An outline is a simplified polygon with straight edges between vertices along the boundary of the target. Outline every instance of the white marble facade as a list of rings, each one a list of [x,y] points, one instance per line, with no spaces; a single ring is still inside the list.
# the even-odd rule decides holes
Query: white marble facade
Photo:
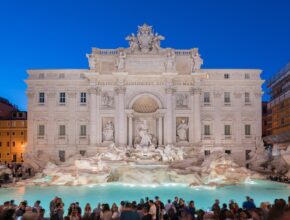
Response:
[[[170,48],[162,48],[159,42],[165,38],[153,32],[152,27],[145,24],[138,27],[137,35],[131,34],[125,39],[129,41],[129,48],[105,49],[92,48],[92,54],[87,54],[89,69],[50,69],[28,70],[29,77],[26,81],[27,85],[28,105],[28,152],[44,152],[62,160],[75,153],[88,154],[103,151],[111,144],[134,147],[149,145],[156,147],[171,144],[178,146],[199,149],[202,154],[206,155],[215,150],[221,150],[232,155],[242,164],[249,152],[254,150],[261,140],[261,87],[262,81],[260,77],[261,69],[200,69],[203,62],[197,48],[182,50]]]

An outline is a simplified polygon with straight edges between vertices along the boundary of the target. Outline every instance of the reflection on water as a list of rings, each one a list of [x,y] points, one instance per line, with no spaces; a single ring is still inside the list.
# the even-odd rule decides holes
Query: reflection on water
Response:
[[[183,198],[186,201],[194,200],[197,208],[209,209],[216,198],[220,199],[221,203],[228,203],[231,198],[241,204],[247,195],[253,197],[257,205],[263,201],[273,202],[277,198],[282,198],[287,199],[290,194],[290,189],[287,185],[273,182],[256,180],[254,181],[258,184],[245,184],[233,186],[218,187],[212,186],[198,186],[190,188],[184,185],[172,184],[166,184],[163,186],[153,185],[155,187],[130,185],[131,186],[115,183],[98,185],[82,186],[76,186],[26,187],[8,188],[10,189],[0,188],[0,203],[13,199],[18,203],[23,200],[27,200],[31,206],[37,199],[42,201],[42,205],[47,211],[46,215],[48,215],[49,202],[56,196],[61,197],[65,203],[65,210],[67,210],[70,203],[78,201],[83,208],[88,201],[95,208],[99,202],[101,203],[106,202],[110,204],[114,202],[120,203],[120,201],[125,200],[131,201],[134,200],[138,202],[140,198],[144,198],[147,196],[153,199],[157,194],[164,202],[168,199],[172,199],[176,196]]]

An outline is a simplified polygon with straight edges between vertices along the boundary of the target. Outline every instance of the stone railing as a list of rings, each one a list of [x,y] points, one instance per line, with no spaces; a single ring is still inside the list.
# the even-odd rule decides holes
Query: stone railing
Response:
[[[97,49],[92,51],[96,54],[105,55],[114,55],[118,54],[118,50],[116,49]]]
[[[175,55],[180,56],[186,56],[191,55],[192,51],[193,50],[174,50],[175,54]]]

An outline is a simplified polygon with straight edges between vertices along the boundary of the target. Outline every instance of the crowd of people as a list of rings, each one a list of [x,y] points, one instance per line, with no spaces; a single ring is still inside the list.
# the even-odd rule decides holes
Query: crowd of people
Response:
[[[79,202],[71,203],[66,211],[65,206],[61,198],[55,197],[50,203],[47,215],[51,217],[45,217],[46,210],[41,206],[41,200],[36,201],[31,207],[26,201],[22,201],[19,205],[15,205],[13,200],[4,202],[0,207],[0,220],[86,220],[211,220],[290,220],[290,195],[287,202],[283,199],[276,199],[273,204],[266,202],[261,203],[259,207],[256,206],[254,200],[247,196],[245,202],[240,206],[232,200],[227,204],[220,204],[219,200],[216,199],[210,210],[196,209],[194,201],[185,202],[182,198],[175,197],[173,201],[169,200],[164,204],[157,195],[154,200],[147,198],[141,199],[139,203],[135,202],[120,201],[119,207],[115,202],[111,207],[108,203],[100,204],[94,209],[88,202],[82,210]]]

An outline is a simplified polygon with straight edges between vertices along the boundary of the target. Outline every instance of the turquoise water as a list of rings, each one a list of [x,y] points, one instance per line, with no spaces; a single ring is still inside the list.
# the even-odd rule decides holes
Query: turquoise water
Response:
[[[151,187],[122,185],[117,183],[91,186],[58,186],[42,187],[38,186],[30,187],[0,188],[0,203],[13,199],[18,203],[23,200],[27,200],[30,206],[37,200],[41,200],[42,201],[41,205],[46,209],[48,214],[49,203],[56,195],[62,198],[65,204],[65,209],[66,211],[70,203],[78,201],[83,208],[88,201],[92,207],[96,207],[98,203],[103,203],[105,202],[111,204],[115,201],[119,206],[120,200],[125,200],[130,201],[135,200],[139,202],[140,198],[144,198],[147,196],[153,199],[157,194],[164,203],[168,199],[172,199],[176,196],[183,198],[187,202],[194,199],[197,208],[208,209],[213,203],[216,198],[220,199],[221,203],[228,203],[230,199],[233,199],[240,204],[245,200],[245,196],[250,196],[254,199],[256,204],[258,205],[263,201],[273,202],[277,198],[282,198],[287,199],[290,194],[290,188],[288,185],[274,182],[257,180],[250,184],[245,184],[233,186],[217,187],[202,187],[190,188],[184,185],[167,185]]]

